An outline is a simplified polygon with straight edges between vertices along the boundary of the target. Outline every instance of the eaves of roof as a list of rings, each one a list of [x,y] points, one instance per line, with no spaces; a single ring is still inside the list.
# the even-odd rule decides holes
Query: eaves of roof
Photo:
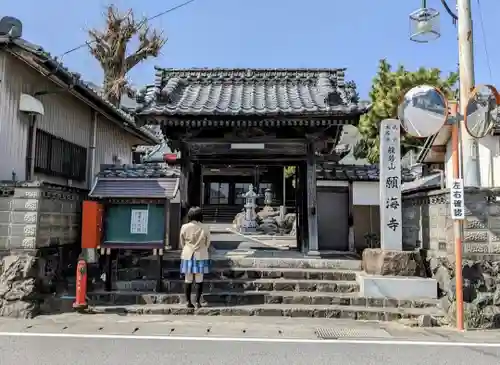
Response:
[[[133,116],[122,110],[116,107],[105,99],[100,92],[94,90],[91,86],[81,79],[79,74],[69,71],[63,64],[53,57],[41,47],[30,43],[21,39],[14,39],[0,36],[0,45],[3,44],[10,53],[23,61],[45,77],[49,78],[54,82],[66,87],[69,92],[92,107],[100,111],[126,131],[136,136],[147,143],[153,144],[157,144],[161,142],[151,131],[144,127],[137,126]],[[33,57],[27,57],[25,52],[35,56]]]

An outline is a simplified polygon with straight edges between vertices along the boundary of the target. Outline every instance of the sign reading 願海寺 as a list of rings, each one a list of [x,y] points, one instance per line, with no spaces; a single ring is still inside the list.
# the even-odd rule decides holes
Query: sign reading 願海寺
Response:
[[[402,229],[401,170],[400,141],[400,121],[395,119],[386,119],[381,122],[380,129],[380,214],[381,223],[380,228],[381,235],[380,240],[381,248],[387,250],[402,250]]]
[[[463,179],[453,179],[452,182],[450,192],[450,201],[451,213],[452,219],[465,220],[464,194]]]

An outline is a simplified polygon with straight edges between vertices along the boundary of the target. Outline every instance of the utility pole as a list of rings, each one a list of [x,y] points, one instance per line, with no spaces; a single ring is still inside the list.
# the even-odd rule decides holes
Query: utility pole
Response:
[[[460,94],[460,113],[463,117],[466,113],[467,104],[470,93],[475,86],[474,75],[473,36],[473,30],[471,10],[471,0],[457,0],[458,31],[459,51],[459,72]],[[477,154],[477,143],[475,139],[466,132],[465,125],[462,118],[460,125],[460,139],[462,155],[461,169],[465,187],[480,187],[479,161]]]
[[[467,104],[469,99],[469,95],[474,86],[473,30],[472,27],[471,4],[471,0],[457,0],[459,55],[460,111],[461,116],[452,128],[452,151],[453,179],[463,178],[463,186],[471,187],[469,186],[479,187],[479,171],[476,141],[466,132],[465,123],[463,119],[467,112]],[[462,277],[463,229],[461,220],[455,219],[453,222],[455,258],[456,300],[456,322],[458,330],[464,330],[463,275]],[[460,150],[461,154],[462,165],[460,163]]]

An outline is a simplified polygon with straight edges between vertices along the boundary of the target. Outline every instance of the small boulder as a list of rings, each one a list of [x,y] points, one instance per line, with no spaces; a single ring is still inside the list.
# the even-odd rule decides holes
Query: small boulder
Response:
[[[241,227],[244,220],[245,214],[244,212],[241,212],[237,214],[233,220],[233,228],[237,230]]]
[[[283,228],[285,233],[290,233],[293,228],[296,218],[296,214],[294,213],[289,213],[287,214],[286,214],[283,220],[282,227]]]
[[[38,314],[40,305],[37,299],[40,293],[36,285],[38,273],[38,267],[37,258],[31,255],[19,254],[21,255],[11,255],[3,257],[2,262],[2,271],[0,275],[0,316],[6,317],[25,318],[32,318]]]
[[[291,231],[289,233],[290,236],[296,236],[297,234],[297,223],[295,219],[293,222]]]
[[[426,277],[424,264],[421,256],[418,251],[395,251],[385,250],[378,248],[368,248],[363,251],[362,258],[362,268],[367,274],[374,275],[401,276],[409,276]]]
[[[264,206],[257,214],[257,216],[264,220],[269,217],[274,217],[279,216],[280,213],[279,210],[276,210],[269,206]]]
[[[431,315],[425,314],[424,315],[420,315],[418,318],[418,326],[421,327],[432,327],[437,326],[437,322],[435,318],[434,319]]]

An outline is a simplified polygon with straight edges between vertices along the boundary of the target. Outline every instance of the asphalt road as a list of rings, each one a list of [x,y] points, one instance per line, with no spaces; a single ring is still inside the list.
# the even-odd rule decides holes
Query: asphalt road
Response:
[[[424,137],[428,136],[428,132],[437,132],[444,122],[444,116],[412,106],[408,106],[405,112],[405,129],[411,134],[415,136],[420,136]]]
[[[472,364],[483,365],[498,365],[500,361],[500,348],[468,348],[440,346],[413,345],[350,343],[279,343],[189,340],[147,339],[114,339],[27,337],[11,337],[1,336],[0,341],[0,364],[39,365],[117,365],[171,364],[180,365],[212,365],[285,365],[298,364],[330,365],[334,364],[353,365],[468,365]]]

